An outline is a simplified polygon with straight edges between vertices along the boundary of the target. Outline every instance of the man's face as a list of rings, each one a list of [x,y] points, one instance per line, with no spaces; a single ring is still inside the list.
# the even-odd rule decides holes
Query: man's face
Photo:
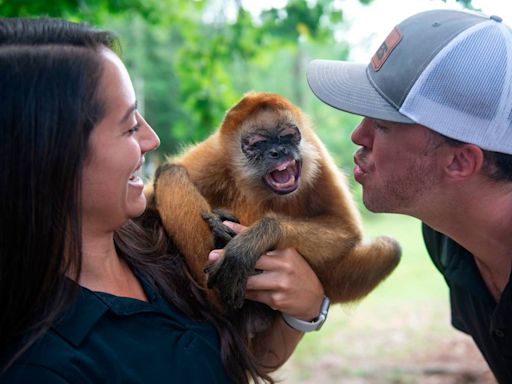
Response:
[[[396,123],[368,118],[364,118],[352,134],[352,141],[362,147],[354,154],[354,178],[363,186],[363,200],[366,207],[372,212],[388,212],[409,214],[417,217],[421,215],[422,210],[427,209],[432,193],[439,184],[440,168],[435,154],[440,143],[429,129],[421,125]]]

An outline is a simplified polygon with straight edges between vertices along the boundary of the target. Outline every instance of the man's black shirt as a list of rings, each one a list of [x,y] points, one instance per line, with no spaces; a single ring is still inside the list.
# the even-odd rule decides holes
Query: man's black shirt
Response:
[[[506,384],[512,383],[512,284],[510,279],[497,304],[495,300],[487,288],[473,257],[467,250],[446,236],[423,224],[423,235],[427,249],[435,265],[443,275],[450,289],[450,294],[452,325],[459,330],[468,334],[473,338],[499,383]]]

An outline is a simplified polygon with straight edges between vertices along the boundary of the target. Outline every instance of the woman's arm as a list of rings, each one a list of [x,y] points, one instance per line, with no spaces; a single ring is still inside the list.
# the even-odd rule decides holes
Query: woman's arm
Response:
[[[264,303],[274,309],[299,319],[308,321],[318,317],[324,297],[324,290],[316,275],[304,258],[294,248],[287,248],[268,252],[258,259],[255,267],[263,272],[249,277],[247,284],[246,298]],[[303,334],[287,325],[281,316],[276,316],[272,325],[268,330],[256,336],[257,338],[253,343],[255,349],[254,352],[269,369],[273,370],[285,363],[295,349]],[[228,222],[224,223],[239,233],[245,227],[241,225]],[[216,259],[221,251],[215,250],[210,255],[210,260]]]
[[[302,256],[293,247],[269,252],[261,256],[256,265],[263,273],[248,278],[246,298],[252,300],[261,302],[268,305],[272,308],[302,320],[309,321],[318,317],[324,296],[324,290],[316,275]],[[264,364],[275,369],[285,363],[295,349],[303,334],[286,324],[281,316],[277,316],[269,330],[257,336],[259,340],[255,340],[254,344],[259,349],[254,351]]]

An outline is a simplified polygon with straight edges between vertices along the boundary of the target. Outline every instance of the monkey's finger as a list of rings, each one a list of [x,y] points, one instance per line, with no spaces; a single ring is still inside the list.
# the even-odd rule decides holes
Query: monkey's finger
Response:
[[[231,227],[222,222],[216,214],[205,211],[201,213],[202,218],[206,221],[210,228],[214,233],[215,235],[226,239],[226,243],[228,241],[238,233],[234,231]]]
[[[216,208],[211,211],[218,216],[221,221],[229,221],[237,223],[240,223],[240,220],[230,212],[220,208]]]
[[[219,224],[219,226],[215,227],[214,230],[215,234],[220,236],[224,238],[228,241],[232,238],[238,234],[229,227],[223,224]]]
[[[217,216],[209,212],[206,211],[201,213],[202,218],[207,222],[210,228],[213,228],[221,224],[221,223]]]
[[[222,228],[217,227],[213,229],[213,233],[214,247],[218,249],[220,249],[224,248],[235,235],[227,232]]]

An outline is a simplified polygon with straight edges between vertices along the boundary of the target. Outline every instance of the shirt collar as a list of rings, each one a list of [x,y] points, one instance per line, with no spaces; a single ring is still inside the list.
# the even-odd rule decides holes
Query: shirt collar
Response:
[[[474,296],[494,303],[494,299],[490,293],[479,271],[473,256],[469,251],[453,240],[446,236],[445,240],[442,244],[441,261],[445,269],[445,277],[450,281],[466,289]]]
[[[75,346],[78,346],[86,337],[95,325],[106,312],[109,311],[121,316],[142,312],[150,312],[159,310],[151,303],[155,303],[158,299],[158,294],[152,285],[141,275],[137,274],[148,299],[148,302],[113,295],[106,293],[92,291],[84,287],[78,287],[78,293],[72,305],[60,319],[52,327],[55,332]],[[69,284],[77,284],[69,279]]]
[[[81,287],[75,300],[71,307],[57,323],[52,327],[55,332],[75,346],[78,346],[84,339],[96,323],[109,309],[108,305],[102,301],[90,290]]]

